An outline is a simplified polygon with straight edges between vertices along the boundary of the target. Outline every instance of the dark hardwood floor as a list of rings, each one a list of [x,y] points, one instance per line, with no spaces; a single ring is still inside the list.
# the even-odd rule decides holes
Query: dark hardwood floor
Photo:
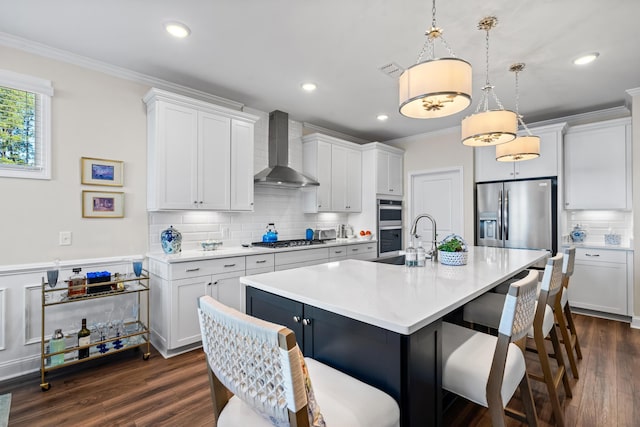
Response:
[[[202,350],[197,350],[165,360],[153,348],[151,358],[143,362],[141,352],[128,352],[88,363],[51,372],[47,377],[51,384],[51,390],[41,392],[39,374],[32,374],[0,383],[0,394],[12,392],[12,399],[9,426],[191,426],[214,426],[205,362]],[[561,402],[565,410],[565,422],[567,427],[640,426],[640,330],[630,329],[628,324],[592,317],[575,315],[584,357],[579,364],[580,380],[571,379],[573,398],[566,399],[561,387]],[[491,426],[486,409],[459,399],[445,412],[445,426]],[[544,384],[532,381],[532,387],[541,426],[555,425]],[[532,367],[537,366],[536,355],[530,352],[527,360]],[[509,419],[507,426],[520,426],[519,422]]]

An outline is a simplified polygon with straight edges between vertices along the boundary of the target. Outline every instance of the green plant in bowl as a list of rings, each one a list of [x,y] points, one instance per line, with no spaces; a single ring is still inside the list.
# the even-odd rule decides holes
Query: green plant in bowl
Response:
[[[443,242],[438,246],[438,250],[445,252],[463,252],[465,251],[463,242],[457,238],[453,237],[453,238]]]

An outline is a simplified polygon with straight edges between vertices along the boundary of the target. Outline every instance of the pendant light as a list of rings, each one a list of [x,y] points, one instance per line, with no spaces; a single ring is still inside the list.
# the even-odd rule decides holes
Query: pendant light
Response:
[[[490,84],[489,77],[489,31],[496,26],[498,21],[496,17],[490,16],[482,19],[478,25],[478,29],[486,31],[486,82],[483,91],[482,97],[476,109],[475,113],[463,119],[461,126],[462,130],[462,144],[469,146],[486,146],[500,144],[515,140],[518,124],[516,115],[513,111],[505,110],[494,91],[494,87]],[[495,110],[489,110],[489,98],[491,94],[499,109]],[[484,107],[484,111],[480,111],[480,107]]]
[[[432,26],[425,34],[427,38],[417,59],[416,64],[405,70],[399,78],[399,110],[402,115],[411,118],[436,118],[448,116],[462,111],[470,105],[472,90],[472,68],[470,63],[456,57],[442,36],[443,30],[436,26],[436,13],[435,0],[432,1]],[[434,59],[434,45],[436,39],[440,39],[448,51],[450,57]],[[429,58],[423,61],[421,60],[426,51]]]
[[[540,138],[533,135],[519,113],[519,72],[523,71],[525,67],[525,63],[517,63],[510,66],[509,71],[515,72],[516,90],[516,114],[519,121],[527,133],[527,135],[518,137],[514,140],[510,142],[496,146],[496,160],[504,162],[514,162],[534,159],[540,156]]]

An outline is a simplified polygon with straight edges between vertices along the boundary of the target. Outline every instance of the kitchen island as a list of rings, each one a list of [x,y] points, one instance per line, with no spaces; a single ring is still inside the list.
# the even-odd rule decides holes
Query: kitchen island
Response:
[[[246,308],[248,314],[287,326],[293,330],[305,355],[335,367],[387,392],[400,403],[402,426],[440,425],[442,417],[441,364],[441,319],[474,298],[546,257],[548,252],[484,247],[471,247],[467,266],[449,266],[429,262],[423,269],[355,260],[350,260],[240,278],[247,287]]]

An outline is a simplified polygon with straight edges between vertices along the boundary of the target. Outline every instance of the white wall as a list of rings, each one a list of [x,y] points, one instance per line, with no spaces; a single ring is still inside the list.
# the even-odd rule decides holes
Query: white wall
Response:
[[[0,46],[1,68],[50,80],[55,88],[52,103],[52,180],[0,178],[0,223],[3,229],[0,247],[0,265],[20,264],[52,261],[57,258],[62,260],[105,257],[144,253],[147,247],[146,178],[146,112],[142,97],[150,87],[69,64]],[[84,186],[80,184],[80,157],[94,157],[124,161],[124,187]],[[96,219],[82,218],[81,194],[82,190],[119,191],[125,192],[125,219]],[[72,231],[72,246],[58,246],[59,231]]]
[[[445,130],[428,134],[423,134],[385,142],[390,145],[396,146],[405,150],[404,161],[404,187],[405,201],[408,201],[408,177],[410,172],[434,170],[450,167],[463,167],[463,205],[464,237],[469,243],[474,241],[474,202],[473,197],[474,181],[473,148],[465,146],[460,142],[460,128],[451,128]],[[411,224],[412,218],[408,218],[406,212],[403,224]]]

